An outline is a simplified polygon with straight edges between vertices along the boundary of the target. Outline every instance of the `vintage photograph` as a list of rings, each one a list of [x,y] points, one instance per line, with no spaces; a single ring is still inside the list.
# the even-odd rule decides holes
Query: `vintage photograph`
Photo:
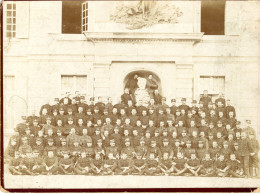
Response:
[[[186,1],[178,0],[160,1],[138,0],[134,1],[2,1],[3,62],[2,60],[3,100],[2,143],[3,149],[3,189],[54,189],[140,188],[255,188],[260,186],[259,161],[260,115],[260,1],[229,1],[222,0],[200,1]]]

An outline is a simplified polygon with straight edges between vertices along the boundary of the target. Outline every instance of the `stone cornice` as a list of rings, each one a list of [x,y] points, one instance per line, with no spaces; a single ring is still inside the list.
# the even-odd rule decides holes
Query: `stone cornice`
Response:
[[[84,34],[86,38],[86,40],[93,41],[109,41],[130,42],[134,42],[155,41],[166,41],[185,42],[198,42],[202,39],[203,33],[144,33],[130,32],[132,33],[124,32],[84,32]]]

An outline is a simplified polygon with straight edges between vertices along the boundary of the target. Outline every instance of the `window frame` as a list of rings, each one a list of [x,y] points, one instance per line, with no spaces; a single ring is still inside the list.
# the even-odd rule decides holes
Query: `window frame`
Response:
[[[17,32],[17,27],[16,23],[17,19],[17,7],[16,3],[12,1],[7,1],[5,5],[4,16],[4,36],[8,38],[16,38]],[[10,29],[7,28],[10,26]],[[10,35],[7,34],[11,33],[10,34]],[[9,14],[10,12],[10,16]],[[10,6],[12,7],[9,7]],[[9,20],[11,21],[8,21]]]
[[[61,82],[60,88],[61,86],[61,95],[65,92],[70,92],[72,93],[79,90],[77,88],[77,78],[80,77],[84,77],[85,79],[85,85],[86,91],[79,91],[81,93],[87,93],[88,87],[88,81],[87,77],[88,78],[87,74],[61,74],[61,79],[59,80],[61,80],[60,84]],[[72,89],[69,91],[64,91],[63,89],[62,82],[62,78],[65,77],[72,77],[73,82],[72,86],[73,85]]]
[[[81,33],[83,33],[88,31],[88,10],[89,12],[88,5],[88,1],[84,1],[86,2],[82,2],[81,17]]]
[[[218,95],[220,93],[218,92],[222,92],[225,93],[226,85],[226,76],[224,75],[200,75],[199,78],[199,82],[200,88],[199,86],[200,95],[203,94],[203,90],[206,90],[204,89],[208,90],[209,95],[214,96]],[[224,89],[223,91],[216,91],[213,86],[214,86],[214,78],[222,78],[224,82]],[[207,88],[201,88],[202,86],[200,83],[201,79],[203,79],[204,78],[209,78],[210,80],[210,85],[212,89],[210,90]]]

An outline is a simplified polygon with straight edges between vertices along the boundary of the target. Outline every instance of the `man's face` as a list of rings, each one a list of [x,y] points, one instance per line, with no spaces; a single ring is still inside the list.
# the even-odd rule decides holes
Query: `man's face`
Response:
[[[128,141],[125,142],[126,147],[129,147],[130,146],[130,142]]]
[[[53,158],[54,157],[54,153],[52,152],[48,152],[48,156],[49,158]]]
[[[106,138],[109,134],[109,133],[106,129],[104,132],[104,136],[106,136]]]
[[[151,147],[156,147],[156,142],[152,142],[151,145]]]
[[[163,143],[164,146],[168,146],[169,144],[169,142],[165,141]]]
[[[234,115],[234,113],[233,112],[229,112],[229,117],[231,117],[231,119]]]
[[[185,110],[183,109],[181,109],[181,114],[184,115],[185,115]]]
[[[217,138],[221,138],[222,136],[222,134],[221,133],[217,133]]]
[[[241,133],[241,138],[244,139],[246,138],[246,133],[244,132]]]
[[[133,135],[135,136],[139,135],[138,134],[137,130],[133,130]]]
[[[125,121],[125,122],[128,126],[130,123],[130,119],[127,118]]]
[[[66,146],[67,143],[65,142],[67,141],[63,141],[61,142],[62,146]]]
[[[127,87],[124,91],[126,94],[129,94],[129,91]]]
[[[155,103],[154,99],[150,99],[150,104],[153,105]]]
[[[206,90],[205,89],[203,93],[205,97],[206,96],[208,95],[208,91]]]
[[[196,159],[196,154],[191,154],[191,159],[194,159],[192,160]]]
[[[124,130],[124,135],[127,136],[129,135],[129,131],[128,130]]]
[[[179,141],[176,141],[175,144],[176,147],[179,147],[180,143]]]
[[[224,160],[224,155],[220,155],[219,160],[222,161]]]
[[[223,144],[223,146],[226,150],[228,148],[228,144]]]
[[[157,89],[154,91],[157,96],[159,93],[159,91]]]
[[[73,124],[73,120],[68,120],[68,124],[72,125]]]
[[[127,154],[125,153],[124,152],[121,156],[121,157],[123,160],[127,159]]]
[[[179,121],[178,124],[179,126],[183,126],[183,121]]]
[[[78,122],[79,125],[82,125],[83,124],[83,120],[81,119],[79,119]]]
[[[51,129],[48,130],[48,135],[51,136],[53,135],[53,130]]]
[[[131,100],[128,101],[128,105],[130,108],[133,104]]]
[[[177,111],[176,114],[176,116],[180,116],[181,112],[180,114],[180,111]]]
[[[177,137],[177,133],[175,131],[172,133],[172,137],[175,138]]]
[[[250,134],[249,137],[250,139],[254,139],[254,134]]]
[[[152,160],[155,158],[154,154],[152,154],[154,153],[150,154],[149,158]]]
[[[203,148],[203,144],[199,143],[198,146],[199,148]]]
[[[92,147],[92,142],[88,142],[87,145],[87,147]]]
[[[146,111],[142,111],[142,115],[145,116],[146,116],[147,112],[146,114]]]

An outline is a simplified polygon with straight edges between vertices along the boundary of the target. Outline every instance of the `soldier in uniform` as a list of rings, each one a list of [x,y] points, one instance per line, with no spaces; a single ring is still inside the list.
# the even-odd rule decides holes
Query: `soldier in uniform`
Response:
[[[230,150],[229,145],[227,141],[224,141],[223,144],[223,146],[221,150],[220,151],[224,156],[225,158],[229,158],[229,157],[231,153],[231,148]]]
[[[216,140],[213,140],[212,143],[212,147],[209,148],[209,152],[212,159],[215,160],[218,158],[220,151],[220,149]]]
[[[21,173],[20,168],[21,161],[20,152],[16,151],[15,152],[14,157],[10,160],[8,168],[12,175],[22,175],[22,171]]]
[[[90,166],[91,164],[91,168],[94,175],[101,175],[103,170],[103,161],[100,155],[101,154],[96,153],[95,158],[96,159],[92,160]]]
[[[101,157],[102,161],[105,156],[105,149],[103,147],[102,139],[100,138],[101,139],[97,139],[97,143],[95,147],[94,145],[94,152],[96,156],[97,154]]]
[[[18,150],[21,155],[25,155],[29,152],[30,154],[32,152],[32,148],[31,147],[28,143],[28,141],[27,136],[26,138],[25,136],[21,138],[21,145],[20,145]]]
[[[75,128],[71,128],[69,133],[67,137],[66,138],[67,142],[69,147],[73,146],[73,144],[75,141],[79,142],[80,138],[81,137],[76,134],[76,129]]]
[[[132,147],[131,143],[129,138],[126,138],[125,141],[125,146],[122,150],[121,153],[126,153],[127,154],[127,158],[129,159],[133,159],[134,155],[135,157],[135,152],[134,147]]]
[[[259,173],[259,160],[258,156],[259,148],[259,143],[255,136],[255,134],[251,131],[249,135],[249,138],[250,142],[248,142],[252,145],[250,147],[252,148],[252,152],[250,153],[249,164],[250,168],[249,168],[251,172],[251,176],[254,177],[254,176],[258,177]]]
[[[231,153],[230,156],[230,160],[228,160],[227,165],[229,166],[228,175],[232,176],[230,177],[235,177],[240,178],[244,177],[243,174],[243,173],[240,161],[236,159],[236,157],[234,153]]]
[[[227,99],[226,102],[226,107],[225,108],[226,114],[229,118],[229,113],[232,112],[233,112],[234,119],[236,117],[236,113],[235,108],[231,105],[230,100],[231,99]]]
[[[159,175],[160,172],[159,163],[155,154],[155,152],[149,152],[148,154],[149,158],[146,161],[145,174],[148,175]]]
[[[169,175],[173,172],[175,163],[173,161],[171,157],[170,157],[168,152],[163,152],[163,157],[160,161],[159,163],[159,167],[161,171],[163,174],[168,176]]]
[[[107,153],[108,159],[104,160],[103,165],[103,174],[106,175],[114,175],[114,172],[117,167],[117,161],[115,157],[114,158],[114,154],[113,152],[109,152],[113,150],[108,150]]]
[[[57,153],[57,148],[54,144],[54,139],[52,138],[48,138],[47,140],[47,144],[44,149],[44,155],[47,155],[49,151],[53,151],[53,152],[56,157]]]
[[[35,149],[34,151],[33,149],[32,160],[33,160],[32,163],[32,167],[31,171],[33,175],[38,175],[40,174],[44,171],[43,160],[42,156],[40,155],[39,150]]]
[[[69,151],[65,151],[63,154],[63,158],[62,158],[58,161],[58,165],[60,168],[58,169],[60,169],[59,173],[62,174],[68,175],[69,174],[73,174],[75,170],[74,167],[73,159],[69,157]]]
[[[37,132],[41,130],[41,128],[38,123],[38,119],[34,119],[31,126],[30,127],[31,134],[33,134],[35,136],[39,133]]]
[[[201,161],[201,169],[200,171],[201,175],[199,176],[207,177],[211,177],[215,175],[214,162],[210,157],[210,153],[206,152],[204,157]]]
[[[249,137],[249,134],[252,133],[255,135],[256,135],[256,131],[251,127],[251,120],[246,120],[246,126],[244,130],[246,132],[246,136]]]
[[[191,175],[198,176],[200,169],[201,171],[201,166],[200,161],[196,156],[195,150],[191,153],[190,158],[190,160],[189,158],[186,164],[186,168],[193,174]]]
[[[62,159],[64,152],[69,151],[69,147],[68,149],[66,138],[63,137],[61,140],[61,146],[57,148],[57,155],[60,159],[61,157]]]
[[[74,165],[75,167],[74,171],[78,174],[81,175],[89,175],[92,171],[92,159],[88,157],[87,158],[87,154],[83,149],[80,156]]]
[[[203,107],[206,108],[208,107],[208,103],[213,101],[211,99],[209,95],[208,97],[208,91],[206,90],[203,91],[203,95],[200,99],[200,103],[201,101],[203,103]]]
[[[114,139],[110,139],[110,146],[106,147],[105,148],[106,157],[108,158],[110,153],[111,154],[113,154],[111,155],[115,158],[119,158],[118,148],[117,148],[115,144],[115,140]]]
[[[218,158],[217,158],[215,162],[216,174],[219,177],[226,177],[228,175],[229,171],[228,171],[230,167],[227,163],[227,162],[223,154],[220,153]]]
[[[176,103],[176,99],[171,99],[171,107],[170,105],[171,115],[172,113],[175,117],[177,108]]]
[[[186,172],[187,169],[186,164],[187,160],[185,159],[184,158],[183,153],[181,152],[179,152],[175,155],[178,157],[174,158],[173,162],[175,163],[174,170],[172,174],[175,175],[181,175],[185,172]]]
[[[137,175],[143,175],[145,170],[146,164],[145,160],[143,158],[143,154],[141,152],[137,152],[136,155],[136,159],[133,160],[133,167],[132,174]]]
[[[118,160],[117,164],[117,168],[115,170],[115,174],[123,175],[127,175],[131,174],[133,166],[132,168],[132,162],[130,158],[128,158],[128,153],[123,150],[122,149],[121,155],[121,159]]]
[[[33,150],[38,150],[40,156],[43,156],[44,152],[44,148],[43,139],[40,137],[36,137],[34,146],[33,147],[32,146]]]
[[[86,143],[86,148],[82,148],[86,151],[86,154],[88,158],[92,158],[93,159],[95,155],[94,149],[92,145],[93,145],[92,142],[91,138],[90,140],[89,138]]]
[[[53,150],[49,150],[46,157],[45,157],[43,161],[44,171],[43,170],[42,174],[58,174],[61,169],[60,168],[58,165],[58,159],[55,155]]]
[[[184,157],[186,159],[190,159],[191,155],[191,154],[195,152],[195,149],[190,147],[192,146],[190,145],[192,145],[190,140],[188,140],[184,143],[186,144],[186,148],[183,149]]]
[[[148,151],[148,147],[149,146],[145,145],[145,139],[146,138],[142,137],[140,139],[140,145],[136,147],[135,148],[135,153],[137,153],[141,154],[141,158],[144,159],[146,159],[146,155]]]
[[[189,109],[191,108],[187,105],[186,104],[186,98],[182,98],[181,100],[181,104],[178,108],[181,110],[184,109],[185,110],[185,114],[187,114]]]
[[[196,154],[199,160],[201,161],[204,157],[207,151],[207,150],[204,145],[202,141],[198,141],[198,148],[196,150]]]
[[[15,156],[15,152],[18,150],[19,146],[19,137],[15,135],[11,137],[9,141],[8,145],[5,151],[5,156],[4,158],[5,162],[9,163],[9,161],[13,159]]]

